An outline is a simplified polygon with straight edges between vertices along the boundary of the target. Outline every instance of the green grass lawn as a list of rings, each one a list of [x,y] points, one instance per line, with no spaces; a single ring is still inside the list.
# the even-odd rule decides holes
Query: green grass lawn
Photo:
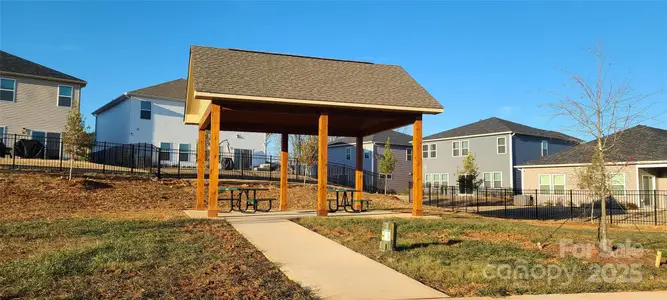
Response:
[[[437,220],[417,219],[393,219],[398,225],[398,252],[379,252],[380,234],[383,220],[377,219],[343,218],[304,218],[296,221],[304,226],[451,296],[501,296],[522,294],[569,293],[649,290],[667,290],[667,266],[663,265],[660,269],[653,267],[655,260],[655,249],[667,250],[667,232],[639,232],[633,228],[610,229],[610,237],[614,243],[625,243],[627,238],[631,239],[632,248],[636,249],[640,243],[643,249],[630,252],[615,251],[616,257],[602,257],[594,250],[584,252],[591,253],[590,257],[576,257],[572,254],[561,255],[560,239],[569,239],[576,243],[594,245],[597,233],[595,227],[586,225],[566,226],[560,229],[541,250],[536,246],[537,242],[542,242],[556,229],[557,225],[524,223],[462,215],[446,215]]]
[[[226,299],[253,298],[283,299],[290,298],[311,299],[312,295],[284,275],[256,249],[227,223],[203,220],[180,219],[160,220],[63,219],[55,221],[0,221],[0,299],[20,297],[27,298],[80,298],[84,299],[113,298],[222,298]]]

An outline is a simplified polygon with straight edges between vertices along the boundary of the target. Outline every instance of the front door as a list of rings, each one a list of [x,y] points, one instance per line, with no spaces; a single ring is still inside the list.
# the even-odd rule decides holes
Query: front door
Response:
[[[648,207],[652,207],[653,202],[653,192],[655,188],[654,185],[654,177],[652,176],[647,175],[643,175],[641,179],[641,181],[642,189],[640,193],[641,195],[642,206]]]

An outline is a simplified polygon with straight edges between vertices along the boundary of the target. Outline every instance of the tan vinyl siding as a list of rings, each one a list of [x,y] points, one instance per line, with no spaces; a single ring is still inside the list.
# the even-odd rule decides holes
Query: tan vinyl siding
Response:
[[[0,77],[12,79],[16,80],[15,97],[15,102],[0,101],[0,126],[7,126],[9,134],[22,134],[23,128],[49,132],[63,132],[65,128],[70,107],[58,107],[58,85],[64,85],[73,87],[73,94],[72,107],[78,107],[80,95],[80,85],[78,84],[43,80],[13,76],[6,76],[2,75]]]
[[[540,167],[538,168],[528,168],[524,169],[523,178],[524,189],[529,190],[534,190],[539,189],[539,175],[545,175],[562,174],[566,175],[566,182],[565,190],[574,189],[579,189],[578,184],[579,180],[577,175],[576,170],[583,167]],[[625,174],[625,182],[627,190],[637,190],[637,173],[635,165],[630,165],[628,166],[620,166],[608,167],[610,173],[621,173]]]

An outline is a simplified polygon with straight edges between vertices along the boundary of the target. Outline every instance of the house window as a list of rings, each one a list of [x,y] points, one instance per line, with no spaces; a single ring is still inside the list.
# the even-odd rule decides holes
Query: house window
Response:
[[[504,137],[498,137],[497,140],[497,154],[506,154],[506,138]]]
[[[3,142],[3,144],[6,140],[5,136],[7,135],[7,127],[5,126],[0,125],[0,142]]]
[[[551,175],[539,175],[539,186],[540,194],[550,194],[551,188]]]
[[[553,176],[552,174],[553,187],[552,189],[556,195],[564,195],[565,193],[565,175],[563,174],[554,174]]]
[[[366,159],[370,159],[370,151],[368,150],[364,150],[364,158]]]
[[[469,141],[462,141],[461,144],[461,156],[467,156],[469,152]]]
[[[441,185],[444,186],[449,186],[449,174],[444,173],[446,174],[441,174]]]
[[[190,151],[190,144],[180,144],[179,147],[179,161],[185,161],[185,162],[189,161]]]
[[[487,172],[486,172],[484,173],[483,174],[483,183],[485,188],[491,188],[492,184],[491,179],[492,174]]]
[[[392,180],[393,178],[393,174],[380,174],[379,177],[381,179],[385,179],[386,176],[386,180]]]
[[[351,160],[351,147],[347,147],[346,150],[346,155],[345,153],[346,159],[347,160]]]
[[[437,186],[436,187],[440,185],[440,174],[434,174],[432,175],[433,179],[433,186]]]
[[[0,78],[0,100],[13,102],[15,101],[15,97],[16,81],[13,79],[4,78]]]
[[[625,193],[626,185],[625,178],[625,174],[623,173],[618,173],[620,174],[616,174],[612,175],[611,180],[611,188],[615,195],[622,195]]]
[[[496,188],[502,188],[502,173],[500,172],[494,172],[493,175],[493,187]]]
[[[460,142],[457,141],[452,143],[452,151],[453,149],[452,156],[454,157],[456,157],[460,156]]]
[[[436,158],[437,151],[436,150],[436,144],[431,144],[429,145],[430,151],[429,150],[430,154],[430,158]]]
[[[431,180],[431,176],[430,174],[426,174],[425,177],[424,183],[425,181],[425,183],[429,183],[430,185]]]
[[[73,91],[73,87],[69,86],[59,85],[58,88],[58,106],[67,107],[71,107],[72,105]]]
[[[407,148],[406,151],[406,161],[411,161],[412,159],[412,150],[411,148]]]
[[[542,140],[541,145],[541,156],[548,156],[548,152],[549,144],[547,140]]]
[[[161,161],[167,161],[171,160],[171,143],[163,142],[160,145],[160,151],[159,156]]]
[[[152,105],[150,101],[141,101],[141,103],[140,118],[143,119],[150,120],[151,118]]]

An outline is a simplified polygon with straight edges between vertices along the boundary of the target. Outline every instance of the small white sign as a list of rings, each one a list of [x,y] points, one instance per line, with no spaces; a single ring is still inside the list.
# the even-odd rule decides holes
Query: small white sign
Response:
[[[387,241],[388,243],[391,239],[391,230],[389,229],[384,229],[382,233],[382,241]]]

